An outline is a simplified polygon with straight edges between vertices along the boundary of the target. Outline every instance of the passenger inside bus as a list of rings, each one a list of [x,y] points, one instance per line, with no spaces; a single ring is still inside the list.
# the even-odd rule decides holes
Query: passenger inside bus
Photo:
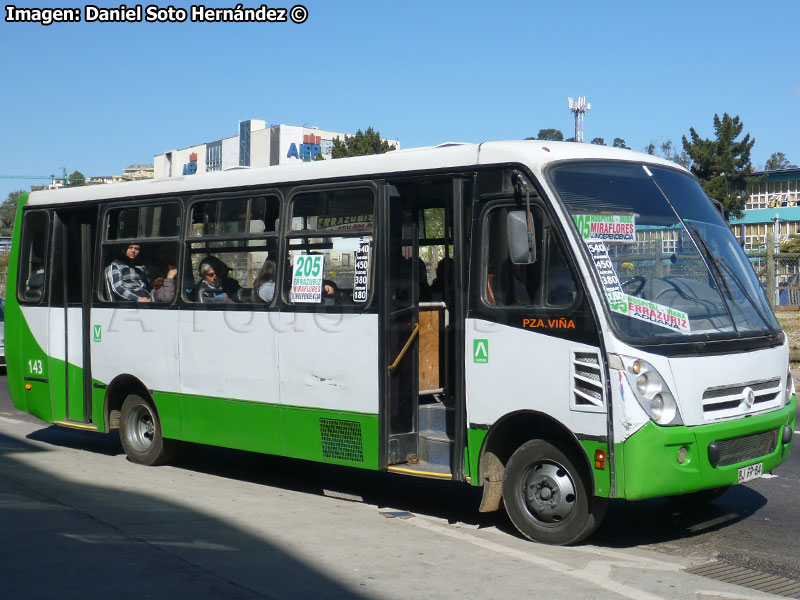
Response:
[[[262,267],[253,283],[253,289],[256,292],[252,299],[257,302],[259,301],[269,303],[273,300],[275,292],[277,266],[274,261],[267,259]]]
[[[149,269],[149,274],[152,280],[152,296],[154,301],[167,303],[172,301],[175,297],[177,272],[175,257],[175,253],[169,244],[159,244],[155,250],[155,262]]]
[[[134,302],[151,302],[150,293],[148,271],[147,267],[139,263],[141,248],[139,244],[132,244],[122,248],[120,257],[113,260],[106,268],[105,274],[107,287],[112,300],[122,300]]]
[[[198,270],[201,280],[195,287],[194,298],[201,303],[232,303],[237,296],[237,292],[240,287],[238,281],[228,276],[229,268],[218,257],[208,256],[201,261]]]

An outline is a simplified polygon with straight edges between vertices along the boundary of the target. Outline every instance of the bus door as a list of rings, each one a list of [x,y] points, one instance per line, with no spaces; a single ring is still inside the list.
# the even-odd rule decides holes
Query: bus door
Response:
[[[438,477],[462,478],[465,411],[463,357],[465,266],[463,257],[467,256],[464,217],[469,179],[445,177],[395,182],[386,188],[386,241],[382,320],[385,400],[382,416],[385,423],[386,465],[389,469]]]
[[[52,368],[55,419],[85,423],[92,422],[91,388],[92,384],[91,365],[91,343],[90,318],[92,291],[92,277],[95,247],[94,241],[97,223],[97,209],[58,209],[55,214],[54,235],[52,262],[53,270],[51,306],[63,310],[51,310],[51,331],[63,331],[65,335],[51,337],[51,344],[61,345],[61,348],[51,347],[50,356],[64,356],[62,369]]]
[[[384,239],[388,241],[384,249],[384,268],[380,270],[387,275],[383,279],[381,318],[383,337],[383,378],[385,389],[385,401],[382,417],[382,430],[386,444],[386,459],[388,465],[417,461],[417,440],[416,436],[418,392],[417,376],[418,356],[417,336],[419,328],[417,303],[418,299],[416,255],[418,251],[412,202],[398,196],[395,186],[388,186],[385,191],[389,197],[387,209],[387,221],[388,231],[384,229]]]

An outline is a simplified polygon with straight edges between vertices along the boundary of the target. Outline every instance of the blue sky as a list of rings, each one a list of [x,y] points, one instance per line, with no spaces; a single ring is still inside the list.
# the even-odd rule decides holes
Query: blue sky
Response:
[[[712,137],[714,113],[739,115],[756,142],[751,158],[761,167],[772,152],[780,151],[800,165],[800,56],[798,0],[776,0],[767,4],[738,1],[533,2],[304,0],[310,16],[304,24],[91,23],[42,25],[0,22],[0,79],[4,85],[0,107],[0,175],[42,175],[79,170],[86,175],[112,175],[133,163],[151,163],[155,154],[236,134],[238,121],[250,118],[350,132],[370,126],[410,147],[453,141],[474,142],[535,136],[539,129],[554,127],[571,137],[574,124],[566,97],[585,95],[593,107],[585,119],[585,139],[622,137],[634,150],[642,150],[650,141],[679,140],[692,126],[704,137]],[[0,198],[38,182],[0,178]],[[85,7],[85,2],[17,3],[26,7]],[[206,7],[233,7],[235,2],[207,0]],[[292,3],[269,5],[290,8]]]

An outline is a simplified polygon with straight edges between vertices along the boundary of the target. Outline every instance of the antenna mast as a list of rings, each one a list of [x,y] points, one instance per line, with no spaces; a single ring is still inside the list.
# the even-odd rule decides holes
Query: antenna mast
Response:
[[[570,110],[574,113],[575,123],[575,132],[574,137],[576,142],[583,143],[583,127],[584,117],[591,107],[590,103],[587,103],[585,97],[579,97],[575,101],[571,96],[568,99]]]

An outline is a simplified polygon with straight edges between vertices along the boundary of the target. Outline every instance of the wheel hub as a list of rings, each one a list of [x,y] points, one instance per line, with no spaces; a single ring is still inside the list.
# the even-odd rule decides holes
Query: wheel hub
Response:
[[[128,417],[128,433],[127,437],[130,444],[139,452],[147,452],[152,445],[155,431],[155,425],[153,415],[146,408],[139,406],[135,410],[131,411]]]
[[[566,470],[556,464],[546,463],[532,465],[525,479],[524,492],[526,504],[534,517],[541,521],[552,523],[560,522],[567,518],[574,508],[576,499],[575,486]]]

